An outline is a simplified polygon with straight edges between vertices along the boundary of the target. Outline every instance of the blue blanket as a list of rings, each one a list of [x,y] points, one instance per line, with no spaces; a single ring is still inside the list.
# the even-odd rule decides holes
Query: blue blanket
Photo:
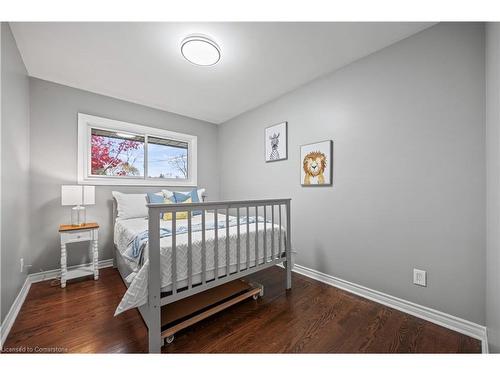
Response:
[[[129,259],[136,262],[140,260],[144,249],[149,239],[148,230],[141,232],[136,236],[134,238],[123,255]],[[248,217],[240,217],[239,224],[240,225],[253,224],[257,222],[264,222],[263,218],[259,217]],[[160,228],[160,238],[168,237],[172,236],[172,230],[165,228]],[[188,233],[188,226],[179,226],[176,230],[177,235]],[[194,232],[202,231],[202,226],[200,222],[196,224],[192,225],[191,231]],[[229,222],[229,227],[238,226],[238,221],[236,217],[230,217]],[[205,230],[215,230],[215,222],[210,222],[205,224]],[[220,229],[226,228],[226,220],[221,220],[217,222],[217,228]]]

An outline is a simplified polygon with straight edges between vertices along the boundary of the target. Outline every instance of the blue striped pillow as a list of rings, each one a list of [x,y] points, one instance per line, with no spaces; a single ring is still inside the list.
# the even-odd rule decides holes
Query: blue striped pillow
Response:
[[[196,188],[191,191],[186,193],[176,192],[173,193],[173,196],[176,203],[182,203],[189,199],[190,198],[193,203],[200,203],[197,190]],[[202,212],[199,210],[197,210],[192,212],[193,216],[197,215],[201,215]]]
[[[152,204],[164,203],[164,196],[156,193],[147,193],[148,198],[148,202]]]

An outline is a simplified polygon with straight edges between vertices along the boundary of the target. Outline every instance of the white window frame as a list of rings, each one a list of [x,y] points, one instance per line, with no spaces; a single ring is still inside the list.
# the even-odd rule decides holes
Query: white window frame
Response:
[[[166,130],[89,115],[78,112],[78,184],[85,184],[102,185],[157,186],[181,186],[190,187],[197,186],[197,136],[174,132]],[[96,128],[105,130],[131,133],[146,137],[151,136],[181,141],[188,143],[188,178],[186,179],[147,177],[147,169],[144,170],[144,177],[130,176],[125,177],[103,176],[99,176],[91,175],[91,128]],[[145,167],[147,164],[147,148],[145,144],[144,150]]]

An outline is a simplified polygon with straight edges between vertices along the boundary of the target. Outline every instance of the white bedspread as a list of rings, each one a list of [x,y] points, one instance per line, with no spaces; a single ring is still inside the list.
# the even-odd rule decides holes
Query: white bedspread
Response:
[[[142,263],[130,259],[126,261],[132,272],[127,279],[131,283],[116,310],[115,315],[130,309],[147,303],[149,260]],[[122,255],[131,246],[134,239],[140,232],[148,229],[148,220],[143,218],[134,218],[136,219],[117,220],[114,230],[114,243]],[[160,238],[160,256],[161,290],[166,293],[172,289],[171,256],[172,254],[171,237]],[[188,274],[187,270],[188,264],[187,252],[188,246],[188,233],[176,235],[177,261],[177,289],[187,286]],[[258,238],[258,261],[262,264],[264,256],[264,222],[258,222],[257,232],[255,223],[249,225],[250,266],[255,265],[255,242]],[[201,254],[202,246],[202,231],[192,232],[192,264],[193,272],[192,283],[196,284],[201,282],[202,260]],[[205,231],[207,280],[214,279],[215,262],[214,255],[215,229]],[[226,228],[219,228],[218,233],[218,276],[226,275]],[[230,249],[229,256],[230,272],[235,272],[237,268],[237,225],[229,227],[229,239]],[[247,238],[246,224],[240,224],[240,269],[246,268]],[[272,232],[272,223],[266,223],[267,261],[271,260]],[[274,248],[275,255],[279,252],[280,233],[278,224],[274,224]],[[160,226],[171,230],[171,221],[160,220]],[[207,212],[206,217],[207,226],[214,221],[214,214]],[[192,218],[193,225],[201,222],[201,214]],[[187,224],[187,220],[177,220],[177,228]],[[142,259],[148,259],[149,248],[147,244]],[[284,248],[284,228],[281,232],[282,251]],[[219,213],[218,221],[225,220],[225,215]]]

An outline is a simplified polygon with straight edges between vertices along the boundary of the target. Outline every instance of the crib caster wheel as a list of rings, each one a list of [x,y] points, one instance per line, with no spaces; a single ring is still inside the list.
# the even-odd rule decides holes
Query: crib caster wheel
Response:
[[[259,296],[259,294],[255,294],[252,296],[253,300],[258,300]]]
[[[167,344],[171,344],[174,340],[175,336],[174,335],[170,335],[172,336],[169,336],[164,339],[164,343]]]

